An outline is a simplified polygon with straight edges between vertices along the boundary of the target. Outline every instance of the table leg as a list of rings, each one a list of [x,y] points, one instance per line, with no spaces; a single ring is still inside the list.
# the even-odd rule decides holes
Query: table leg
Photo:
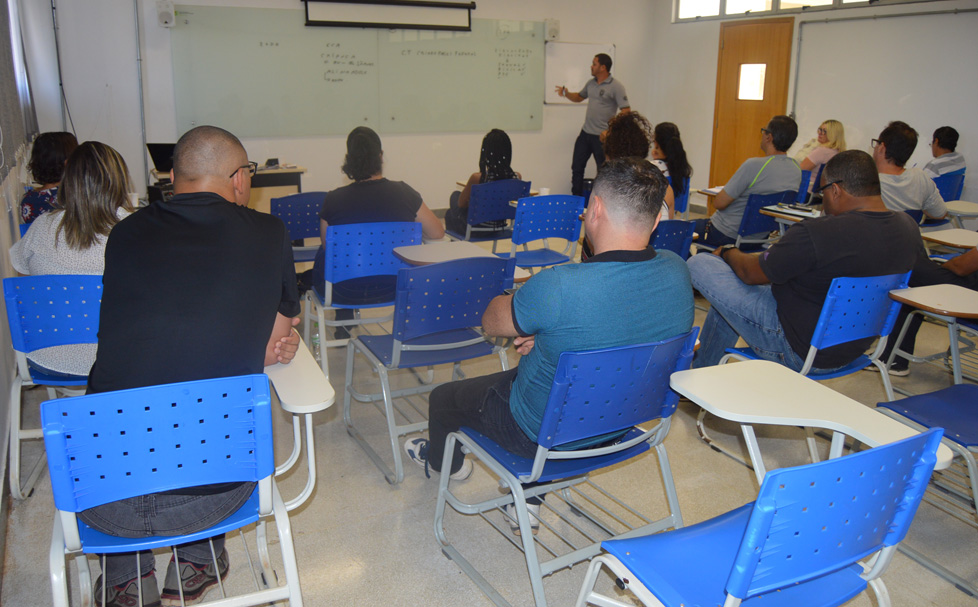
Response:
[[[766,471],[755,434],[751,425],[746,424],[742,424],[741,429],[747,445],[748,451],[755,473],[759,485],[763,483]]]

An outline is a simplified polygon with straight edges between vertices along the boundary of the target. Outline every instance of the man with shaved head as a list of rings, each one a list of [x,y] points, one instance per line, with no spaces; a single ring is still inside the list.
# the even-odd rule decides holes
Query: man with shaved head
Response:
[[[89,375],[88,390],[92,393],[211,378],[261,373],[265,365],[292,360],[299,341],[292,327],[300,310],[291,246],[286,227],[278,218],[246,208],[256,164],[249,161],[240,140],[218,127],[202,126],[187,132],[176,145],[171,175],[175,196],[134,213],[113,228],[106,246],[97,358]],[[237,510],[253,492],[254,483],[229,483],[193,487],[112,502],[80,513],[81,520],[104,533],[126,537],[182,534],[208,528]],[[96,582],[96,604],[102,605],[102,584],[107,585],[105,605],[133,605],[141,584],[144,605],[180,604],[180,583],[188,605],[197,602],[229,569],[222,536],[213,539],[218,566],[214,565],[208,540],[179,546],[179,567],[171,560],[161,594],[156,584],[152,552],[140,553],[138,571],[133,554],[108,555],[102,577]]]

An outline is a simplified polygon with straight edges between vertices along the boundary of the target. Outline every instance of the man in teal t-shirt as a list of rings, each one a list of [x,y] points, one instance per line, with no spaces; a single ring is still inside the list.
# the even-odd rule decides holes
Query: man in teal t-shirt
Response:
[[[439,471],[447,434],[466,425],[494,439],[502,447],[519,456],[533,457],[537,447],[536,438],[561,352],[580,351],[657,341],[690,331],[693,320],[693,297],[688,270],[680,257],[669,251],[655,251],[647,246],[663,203],[667,182],[661,172],[645,159],[625,158],[609,162],[599,171],[584,221],[586,232],[593,244],[595,255],[580,264],[568,264],[547,269],[530,279],[515,295],[500,295],[491,301],[483,317],[483,329],[492,336],[514,337],[518,353],[524,354],[517,369],[441,385],[429,397],[429,440],[414,437],[405,443],[405,450],[416,463]],[[466,478],[472,466],[458,450],[454,456],[451,472],[454,479]]]

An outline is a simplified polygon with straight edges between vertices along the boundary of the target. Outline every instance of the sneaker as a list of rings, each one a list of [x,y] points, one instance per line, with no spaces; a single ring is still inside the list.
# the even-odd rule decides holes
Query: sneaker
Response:
[[[141,583],[143,598],[142,607],[157,607],[161,606],[160,592],[157,586],[154,569],[141,578],[134,578],[118,586],[111,586],[106,589],[105,607],[140,607],[139,598],[139,587],[136,582]],[[102,587],[103,579],[100,575],[96,581],[94,592],[95,606],[102,607]]]
[[[540,516],[541,508],[540,504],[527,504],[528,511],[530,516],[531,526],[531,534],[537,535],[540,528]],[[521,532],[519,526],[516,516],[515,506],[511,504],[504,506],[503,510],[506,515],[512,532],[517,536],[521,536]]]
[[[901,365],[895,361],[887,370],[890,376],[901,377],[909,376],[910,372],[909,366],[909,362],[905,363],[905,366]],[[879,372],[879,368],[875,365],[871,364],[864,369],[875,372]]]
[[[425,469],[426,478],[430,478],[429,468],[427,455],[429,444],[428,439],[418,437],[416,438],[408,439],[404,444],[403,448],[408,457],[414,462]],[[462,467],[456,472],[451,474],[450,479],[458,481],[465,480],[471,475],[473,468],[472,462],[466,458],[463,461]]]
[[[180,561],[180,582],[182,586],[184,601],[186,605],[192,605],[200,602],[209,589],[218,584],[217,576],[212,562],[206,565],[199,565],[186,561]],[[178,606],[182,605],[178,586],[176,562],[171,556],[161,596],[161,605]],[[225,548],[217,558],[221,580],[226,579],[229,568],[229,562],[227,550]]]

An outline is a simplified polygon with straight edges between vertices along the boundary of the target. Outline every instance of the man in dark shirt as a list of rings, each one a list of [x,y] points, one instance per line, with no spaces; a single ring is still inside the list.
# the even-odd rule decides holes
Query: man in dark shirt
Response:
[[[291,246],[286,228],[278,218],[246,208],[255,164],[250,162],[240,142],[232,133],[205,125],[187,132],[176,145],[172,175],[175,196],[132,214],[113,228],[106,245],[97,357],[89,376],[88,392],[95,393],[200,379],[260,373],[267,364],[292,361],[299,340],[292,328],[300,311]],[[101,532],[124,537],[185,534],[210,527],[237,510],[253,492],[254,482],[192,487],[117,501],[81,512],[79,518]],[[179,604],[179,583],[189,604],[196,603],[229,567],[221,536],[213,538],[220,571],[215,571],[207,539],[179,547],[180,573],[171,559],[162,594],[163,604]],[[133,554],[108,554],[103,575],[95,585],[96,604],[101,605],[101,584],[107,584],[106,605],[133,605],[141,583],[145,605],[161,605],[150,552],[141,552],[138,572]]]
[[[879,177],[872,157],[862,151],[853,150],[837,154],[824,168],[821,187],[825,216],[793,225],[778,242],[760,254],[746,254],[731,246],[716,249],[712,255],[700,254],[688,260],[693,285],[711,304],[701,335],[701,347],[694,360],[693,367],[717,365],[727,348],[733,347],[741,336],[761,358],[781,363],[795,370],[802,368],[831,280],[837,277],[862,277],[904,273],[912,269],[917,250],[922,244],[917,225],[904,213],[887,210],[881,198]],[[872,340],[858,340],[819,350],[814,362],[815,369],[833,369],[848,364],[868,348]]]

